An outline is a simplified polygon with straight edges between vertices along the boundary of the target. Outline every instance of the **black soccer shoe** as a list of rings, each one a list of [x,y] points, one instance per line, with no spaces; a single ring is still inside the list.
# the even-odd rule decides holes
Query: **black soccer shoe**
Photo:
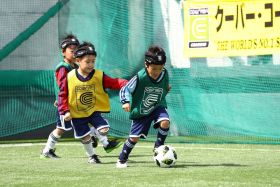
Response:
[[[95,154],[91,156],[90,155],[88,162],[88,163],[93,164],[99,164],[102,162],[100,160],[96,154]]]
[[[155,154],[155,150],[159,147],[161,146],[159,144],[158,146],[155,142],[154,146],[153,151]]]
[[[109,141],[109,143],[105,148],[104,146],[104,150],[108,153],[109,153],[115,149],[116,149],[122,145],[122,142],[114,140]]]
[[[42,152],[40,156],[40,158],[49,158],[56,159],[61,158],[55,154],[55,149],[50,149],[48,152],[44,153]]]

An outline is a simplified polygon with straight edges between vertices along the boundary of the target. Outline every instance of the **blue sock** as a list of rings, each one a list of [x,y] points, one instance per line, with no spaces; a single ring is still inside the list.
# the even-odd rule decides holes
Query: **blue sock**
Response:
[[[128,157],[130,153],[134,147],[136,143],[131,141],[130,138],[128,138],[125,143],[122,150],[121,154],[119,156],[119,160],[125,162],[128,160]]]
[[[164,145],[165,140],[168,134],[169,128],[165,129],[164,130],[161,126],[158,131],[157,138],[156,143],[155,141],[155,146],[153,147],[158,147],[162,145]]]

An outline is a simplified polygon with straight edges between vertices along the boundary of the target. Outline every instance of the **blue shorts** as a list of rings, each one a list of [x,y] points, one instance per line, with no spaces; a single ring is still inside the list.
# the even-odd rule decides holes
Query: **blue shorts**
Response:
[[[56,124],[56,128],[66,130],[64,131],[68,131],[72,130],[72,126],[71,121],[64,121],[64,120],[63,116],[59,114],[58,109],[56,115],[57,120]]]
[[[132,120],[132,123],[129,137],[137,137],[146,138],[148,134],[152,121],[154,124],[159,123],[164,120],[170,121],[168,113],[165,107],[159,107],[153,111],[150,115],[134,120]]]
[[[97,130],[104,129],[102,128],[110,127],[107,120],[104,118],[100,112],[94,112],[91,116],[84,118],[72,118],[71,122],[74,129],[74,134],[75,138],[79,139],[84,137],[91,133],[89,125],[90,124]]]

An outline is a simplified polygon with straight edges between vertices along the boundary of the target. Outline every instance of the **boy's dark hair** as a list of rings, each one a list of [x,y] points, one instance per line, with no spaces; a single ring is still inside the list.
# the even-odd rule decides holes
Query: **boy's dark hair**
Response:
[[[60,46],[63,51],[65,51],[66,48],[70,45],[74,45],[79,46],[80,42],[79,44],[79,41],[76,36],[72,34],[69,34],[61,41]]]
[[[86,55],[92,55],[97,56],[97,54],[95,50],[95,48],[93,44],[89,42],[83,42],[82,44],[78,46],[78,47],[74,52],[74,57],[76,58],[80,58]]]
[[[149,47],[148,51],[145,54],[145,62],[147,65],[151,64],[160,65],[164,65],[166,62],[166,55],[164,50],[160,47],[155,45],[156,46],[153,46]]]

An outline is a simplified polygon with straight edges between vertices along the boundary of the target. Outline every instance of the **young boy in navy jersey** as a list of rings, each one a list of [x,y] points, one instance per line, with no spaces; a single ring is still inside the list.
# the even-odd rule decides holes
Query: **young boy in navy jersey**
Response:
[[[89,158],[88,163],[101,163],[95,152],[95,151],[91,145],[92,141],[90,135],[91,131],[88,124],[91,124],[101,135],[106,136],[109,130],[109,125],[106,119],[102,115],[101,113],[110,112],[110,107],[109,98],[106,89],[113,89],[118,90],[127,83],[127,80],[118,78],[112,78],[107,75],[101,70],[94,69],[97,54],[94,47],[91,43],[85,42],[75,50],[74,55],[79,66],[79,68],[73,70],[67,74],[66,89],[66,93],[59,94],[58,99],[62,101],[59,105],[59,113],[64,116],[64,121],[71,121],[73,128],[74,128],[75,138],[80,139]],[[118,141],[114,148],[115,148],[121,145]]]
[[[164,66],[166,59],[165,51],[160,46],[151,46],[145,54],[145,67],[141,70],[129,81],[127,85],[122,88],[120,92],[120,101],[121,101],[123,110],[130,113],[130,118],[132,121],[129,137],[126,141],[120,154],[119,159],[116,164],[116,168],[126,168],[129,155],[137,142],[138,142],[139,138],[146,138],[152,122],[154,123],[154,128],[158,128],[157,139],[154,146],[156,148],[163,145],[168,134],[169,128],[169,116],[167,110],[166,111],[167,106],[165,98],[169,90],[170,90],[168,73]]]

